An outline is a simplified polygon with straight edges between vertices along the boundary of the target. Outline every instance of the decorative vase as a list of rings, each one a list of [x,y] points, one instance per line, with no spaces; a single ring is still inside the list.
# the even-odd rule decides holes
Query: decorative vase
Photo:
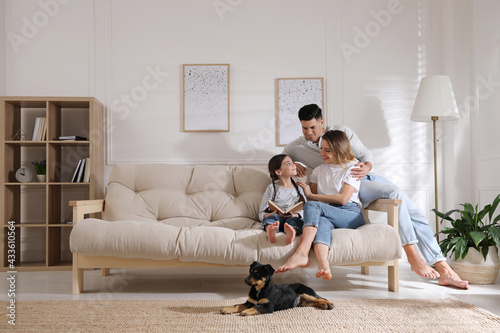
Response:
[[[46,175],[44,174],[37,174],[38,183],[39,182],[46,182]]]
[[[485,261],[481,253],[474,248],[469,248],[468,254],[464,259],[454,260],[451,261],[452,266],[455,271],[460,277],[461,279],[466,280],[471,284],[494,284],[499,274],[500,266],[500,260],[498,254],[498,250],[496,246],[490,246],[488,254]]]

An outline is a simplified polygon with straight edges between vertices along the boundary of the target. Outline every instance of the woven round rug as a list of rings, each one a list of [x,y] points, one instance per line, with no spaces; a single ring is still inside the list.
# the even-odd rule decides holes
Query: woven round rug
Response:
[[[53,301],[16,301],[15,318],[15,326],[8,323],[9,318],[6,311],[7,302],[2,302],[0,331],[39,332],[200,332],[208,333],[235,332],[286,332],[290,333],[319,332],[456,332],[500,332],[500,317],[478,307],[455,299],[433,300],[333,300],[334,309],[329,311],[303,307],[280,311],[269,314],[244,317],[236,314],[228,315],[220,314],[220,308],[244,302],[245,298],[236,300],[209,300],[191,301],[157,300]]]

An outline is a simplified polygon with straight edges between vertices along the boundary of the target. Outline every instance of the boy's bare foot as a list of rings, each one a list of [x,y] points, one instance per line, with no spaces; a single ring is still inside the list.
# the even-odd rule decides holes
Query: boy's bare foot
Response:
[[[276,241],[276,233],[279,227],[279,221],[276,221],[275,223],[267,225],[266,227],[266,231],[268,235],[268,238],[271,243],[275,243]]]
[[[436,262],[435,266],[440,273],[439,284],[443,286],[450,286],[462,289],[468,290],[469,286],[468,281],[461,279],[456,272],[453,271],[446,261]]]
[[[284,224],[284,228],[286,235],[286,244],[291,244],[293,241],[296,235],[296,230],[287,223]]]
[[[308,267],[310,264],[308,255],[303,255],[295,253],[284,263],[284,264],[276,269],[275,273],[279,273],[287,271],[293,269],[297,267]]]

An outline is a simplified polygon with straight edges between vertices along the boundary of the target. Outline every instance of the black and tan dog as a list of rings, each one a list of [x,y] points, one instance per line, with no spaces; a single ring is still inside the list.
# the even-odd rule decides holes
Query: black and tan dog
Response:
[[[251,286],[248,299],[245,303],[236,305],[232,307],[226,307],[221,310],[222,314],[240,313],[240,315],[244,316],[269,313],[279,310],[287,309],[299,306],[310,306],[331,310],[333,307],[332,303],[316,294],[314,290],[300,283],[286,284],[277,285],[271,281],[274,270],[271,265],[263,265],[257,262],[253,262],[250,266],[249,275],[244,281]]]

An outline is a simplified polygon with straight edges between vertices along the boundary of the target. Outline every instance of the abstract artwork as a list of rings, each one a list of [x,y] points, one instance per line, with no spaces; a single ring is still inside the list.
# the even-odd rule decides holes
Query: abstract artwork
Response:
[[[298,112],[301,107],[308,104],[317,104],[324,112],[323,82],[323,78],[278,78],[276,85],[277,92],[276,97],[276,126],[277,146],[285,146],[290,142],[303,135],[298,117]]]
[[[229,64],[198,65],[196,64],[185,64],[183,67],[183,130],[186,132],[211,131],[218,132],[227,132],[230,130],[229,111]]]

